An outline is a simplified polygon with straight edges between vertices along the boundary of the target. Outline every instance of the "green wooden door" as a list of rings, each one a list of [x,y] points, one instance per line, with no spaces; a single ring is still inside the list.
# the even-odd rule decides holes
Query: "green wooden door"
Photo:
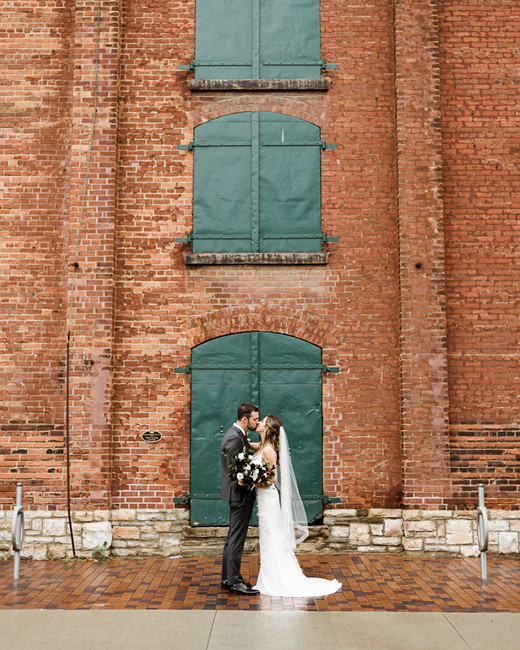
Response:
[[[320,0],[196,0],[195,77],[199,79],[319,78],[321,73],[320,48]]]
[[[300,339],[284,335],[260,332],[248,332],[214,339],[192,349],[191,469],[191,524],[196,525],[226,525],[228,521],[228,504],[220,500],[221,467],[219,453],[220,443],[223,435],[236,419],[236,409],[240,403],[249,401],[259,405],[261,418],[271,411],[283,420],[289,440],[294,468],[310,523],[322,517],[322,417],[321,402],[322,370],[320,348]]]
[[[320,153],[322,149],[319,127],[298,118],[277,113],[263,112],[234,114],[214,119],[195,128],[194,159],[193,253],[220,252],[320,252],[322,239],[321,222]]]

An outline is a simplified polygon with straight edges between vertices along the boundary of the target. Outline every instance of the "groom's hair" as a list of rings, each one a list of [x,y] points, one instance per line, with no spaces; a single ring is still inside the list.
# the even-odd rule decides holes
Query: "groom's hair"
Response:
[[[247,417],[249,419],[252,413],[259,411],[258,407],[250,403],[242,403],[238,408],[238,415],[237,420],[241,420],[243,417]]]

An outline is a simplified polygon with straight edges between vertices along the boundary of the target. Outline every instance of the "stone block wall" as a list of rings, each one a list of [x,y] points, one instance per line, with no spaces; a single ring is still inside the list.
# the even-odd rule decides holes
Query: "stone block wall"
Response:
[[[475,557],[479,554],[476,511],[377,509],[360,510],[345,509],[326,511],[323,525],[310,527],[309,538],[298,547],[298,553],[384,553],[414,555],[445,555],[467,557]],[[106,543],[106,554],[115,557],[142,556],[182,556],[217,555],[221,553],[227,531],[227,527],[190,527],[186,509],[146,510],[123,509],[108,511],[75,511],[72,516],[76,553],[78,557],[91,558],[94,551],[103,549]],[[27,511],[25,521],[25,537],[21,557],[29,559],[60,559],[73,557],[66,512]],[[515,555],[519,553],[520,541],[520,511],[489,510],[489,553]],[[0,560],[9,559],[12,554],[10,538],[12,519],[11,513],[3,510],[0,514]],[[259,553],[258,528],[250,527],[245,549],[245,553]]]

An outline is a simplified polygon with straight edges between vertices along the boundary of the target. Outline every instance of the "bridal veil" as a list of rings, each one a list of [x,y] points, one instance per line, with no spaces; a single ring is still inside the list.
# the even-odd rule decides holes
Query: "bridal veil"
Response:
[[[291,461],[290,452],[286,433],[283,425],[280,429],[279,445],[280,445],[279,455],[280,477],[279,481],[280,491],[280,497],[283,526],[292,548],[308,537],[308,529],[307,518],[303,504],[301,499]]]

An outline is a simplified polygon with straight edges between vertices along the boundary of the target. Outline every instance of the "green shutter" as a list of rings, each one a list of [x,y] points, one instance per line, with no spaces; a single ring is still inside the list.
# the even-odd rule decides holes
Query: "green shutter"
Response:
[[[194,167],[193,240],[193,252],[251,252],[251,218],[252,148],[251,113],[238,113],[210,121],[195,128]]]
[[[321,252],[321,240],[320,135],[320,128],[308,122],[293,117],[272,113],[261,113],[260,132],[260,174],[259,185],[260,207],[259,221],[260,227],[260,250],[272,252]]]
[[[260,78],[286,79],[291,78],[320,78],[321,74],[320,53],[320,5],[319,0],[260,0]]]
[[[212,252],[321,252],[321,224],[320,154],[322,146],[319,127],[297,118],[276,113],[255,112],[235,114],[215,119],[195,128],[194,164],[193,252],[197,253]]]
[[[219,500],[221,476],[219,449],[222,436],[236,418],[236,408],[241,402],[250,401],[259,405],[261,418],[271,411],[281,417],[287,432],[291,448],[293,464],[309,520],[316,521],[322,516],[322,468],[321,349],[307,342],[284,335],[269,333],[250,332],[226,336],[207,342],[192,350],[191,502],[191,522],[195,525],[226,525],[228,520],[228,504]]]
[[[199,79],[319,78],[321,73],[320,48],[320,0],[196,0],[195,77]]]
[[[195,78],[202,79],[245,79],[252,78],[252,62],[251,35],[253,16],[253,0],[196,0],[196,32],[195,49],[196,55]]]

